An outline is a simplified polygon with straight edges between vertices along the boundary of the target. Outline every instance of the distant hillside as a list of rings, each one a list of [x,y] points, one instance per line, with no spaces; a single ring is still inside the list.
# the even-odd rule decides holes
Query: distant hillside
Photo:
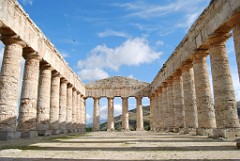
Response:
[[[143,112],[144,126],[145,130],[149,130],[150,128],[149,122],[150,118],[150,106],[143,106]],[[136,109],[133,109],[129,111],[129,126],[130,130],[136,130]],[[123,115],[120,115],[114,118],[115,127],[115,130],[119,130],[120,132],[122,124],[121,116]],[[100,130],[102,131],[106,131],[107,129],[107,122],[100,124]]]

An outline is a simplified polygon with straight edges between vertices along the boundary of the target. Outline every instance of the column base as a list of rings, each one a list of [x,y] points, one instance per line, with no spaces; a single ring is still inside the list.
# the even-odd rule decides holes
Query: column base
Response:
[[[211,138],[212,136],[213,138],[213,129],[209,128],[197,128],[196,131],[196,135],[203,136],[207,136]]]
[[[240,137],[240,128],[215,128],[217,129],[213,129],[213,138],[217,139],[219,138],[223,138],[228,140],[232,140],[239,139]]]
[[[240,148],[240,140],[239,138],[236,142],[236,145],[239,150]]]
[[[92,132],[97,132],[101,130],[98,129],[92,129]]]
[[[73,133],[72,129],[67,129],[67,133]]]
[[[180,135],[184,135],[185,133],[185,128],[179,128],[179,133]]]
[[[20,138],[21,136],[21,132],[0,132],[0,141],[5,141],[16,140]]]
[[[180,132],[179,131],[179,129],[177,128],[169,128],[169,132],[176,133]]]
[[[65,129],[60,129],[60,134],[66,134],[67,132],[67,130]]]
[[[107,129],[107,132],[112,132],[116,130],[113,129]]]
[[[43,130],[45,131],[38,131],[38,136],[50,136],[51,135],[51,131],[47,130]]]
[[[184,130],[184,134],[196,135],[196,129],[194,128],[185,128]]]
[[[121,129],[122,132],[129,132],[131,130],[129,129]]]
[[[136,131],[144,131],[144,128],[137,128]]]
[[[58,135],[62,132],[61,131],[60,129],[55,129],[57,130],[51,130],[51,135]]]
[[[28,131],[26,132],[21,132],[21,138],[30,138],[30,139],[38,137],[38,131]]]
[[[159,127],[155,127],[157,128],[154,128],[155,133],[156,132],[159,132],[163,129]]]

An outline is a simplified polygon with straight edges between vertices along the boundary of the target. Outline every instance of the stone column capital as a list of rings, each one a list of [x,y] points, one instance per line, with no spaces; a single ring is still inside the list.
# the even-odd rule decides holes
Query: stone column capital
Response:
[[[23,47],[23,48],[26,47],[26,43],[22,41],[18,35],[8,36],[1,35],[0,38],[0,39],[3,43],[5,45],[17,44]]]
[[[172,78],[173,76],[173,80],[175,80],[182,76],[182,72],[179,68],[173,75]]]
[[[136,96],[136,98],[135,96],[136,100],[141,100],[142,98],[142,96]]]
[[[59,72],[55,71],[52,72],[52,77],[57,77],[61,78],[61,74]]]
[[[107,97],[108,100],[113,100],[115,98],[113,97]]]
[[[231,33],[214,33],[216,34],[210,35],[210,37],[208,41],[209,46],[217,46],[221,44],[226,42],[232,35]]]
[[[167,78],[166,82],[168,86],[171,85],[172,85],[173,81],[173,77],[171,76]]]
[[[34,59],[39,61],[43,60],[42,59],[38,54],[37,52],[29,50],[30,49],[25,50],[24,48],[23,55],[23,56],[25,60]]]
[[[121,97],[122,100],[126,99],[124,100],[126,100],[130,97]]]
[[[181,70],[183,73],[187,71],[191,68],[193,67],[192,61],[187,61],[183,63],[181,69]]]
[[[61,83],[68,83],[67,79],[66,79],[62,77],[60,80]]]
[[[41,69],[53,71],[54,70],[51,66],[51,65],[44,61],[43,60],[40,64],[40,67]]]
[[[67,86],[69,88],[73,88],[73,85],[70,83],[68,83]]]
[[[100,98],[98,97],[93,97],[94,100],[100,100]]]

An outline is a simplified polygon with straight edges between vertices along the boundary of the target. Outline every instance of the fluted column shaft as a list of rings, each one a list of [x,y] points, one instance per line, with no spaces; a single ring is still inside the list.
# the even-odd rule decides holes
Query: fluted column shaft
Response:
[[[81,128],[81,119],[80,121],[81,117],[81,104],[80,100],[81,96],[80,92],[77,92],[77,98],[76,99],[77,105],[76,120],[76,127],[79,132]]]
[[[240,25],[237,25],[233,30],[233,32],[234,44],[236,57],[238,69],[239,81],[240,79]]]
[[[153,131],[154,130],[153,123],[153,118],[154,120],[153,115],[154,115],[153,106],[153,98],[154,96],[153,95],[149,97],[150,101],[150,130]]]
[[[162,88],[161,88],[158,99],[159,109],[160,107],[159,112],[159,127],[160,129],[158,130],[163,130],[164,126],[164,114],[163,116],[164,111],[163,98],[163,93]]]
[[[19,86],[21,69],[21,65],[23,46],[17,41],[11,40],[13,41],[7,42],[9,41],[3,42],[6,45],[4,49],[4,53],[1,70],[0,83],[0,116],[0,131],[2,134],[6,132],[6,136],[2,136],[1,135],[0,140],[5,140],[8,138],[7,133],[15,133],[16,131],[17,115],[18,108]],[[13,139],[15,138],[10,138]]]
[[[94,98],[94,103],[93,118],[93,131],[99,131],[100,127],[100,100],[99,102],[100,98]]]
[[[169,115],[168,108],[167,93],[167,84],[165,83],[163,83],[162,93],[163,93],[162,103],[163,105],[163,112],[164,126],[165,129],[169,128],[169,123],[168,119]]]
[[[156,131],[157,125],[157,96],[155,92],[154,95],[152,97],[152,104],[153,118],[153,130]]]
[[[77,107],[76,109],[77,103],[76,101],[77,97],[77,93],[75,88],[73,88],[72,99],[72,129],[75,133],[76,129],[76,117]]]
[[[168,106],[168,110],[169,118],[168,116],[169,125],[169,129],[170,131],[174,131],[175,127],[176,129],[175,120],[175,111],[173,101],[173,81],[171,78],[169,81],[168,79],[167,86],[168,84],[167,89],[167,96]]]
[[[197,112],[196,99],[195,88],[194,79],[194,75],[192,65],[193,64],[189,63],[183,66],[182,71],[183,86],[184,96],[185,115],[185,118],[186,128],[192,128],[194,129],[198,127]]]
[[[70,84],[68,84],[67,89],[67,117],[66,115],[67,130],[68,132],[72,132],[71,128],[72,130],[72,85]]]
[[[137,125],[136,130],[144,130],[143,120],[143,116],[142,101],[142,97],[136,97],[137,106],[136,110],[137,109],[136,113],[137,111]]]
[[[85,128],[83,124],[84,122],[84,108],[85,110],[84,104],[84,100],[81,94],[80,99],[80,122],[81,130],[82,132],[84,128]]]
[[[159,91],[157,91],[156,94],[155,103],[156,101],[155,105],[155,109],[156,109],[155,113],[156,125],[156,131],[159,131],[160,127],[160,108],[159,95]]]
[[[59,105],[60,103],[59,108],[59,129],[63,132],[61,133],[66,133],[66,122],[67,106],[67,81],[65,79],[61,79],[60,84],[60,98]]]
[[[207,55],[206,53],[197,53],[194,58],[193,65],[196,94],[196,99],[198,115],[198,127],[197,134],[201,135],[205,135],[203,130],[209,129],[216,128],[215,112],[214,107],[212,100],[212,96],[211,92],[210,81],[209,79],[206,59]],[[206,135],[208,134],[207,132]]]
[[[128,129],[129,131],[129,121],[128,106],[128,97],[122,97],[122,129],[127,131]]]
[[[47,131],[49,130],[50,116],[50,102],[51,88],[51,84],[52,70],[50,66],[50,65],[43,63],[40,66],[40,73],[39,90],[38,94],[37,113],[37,127],[38,135],[47,135]]]
[[[239,122],[237,113],[236,102],[233,85],[230,69],[227,55],[226,50],[225,42],[221,42],[219,43],[215,43],[217,44],[211,46],[210,51],[210,56],[212,75],[214,97],[216,116],[216,120],[217,128],[234,128],[239,127]]]
[[[53,130],[53,134],[58,133],[57,131],[59,127],[59,109],[60,87],[60,77],[61,77],[59,73],[54,71],[52,74],[52,81],[51,88],[50,111],[50,130]]]
[[[106,130],[110,131],[114,131],[114,98],[107,98],[108,100],[108,129]]]
[[[83,126],[85,132],[86,124],[86,98],[83,98]]]
[[[22,132],[36,131],[37,115],[37,104],[38,88],[39,68],[39,64],[40,58],[36,55],[31,55],[26,58],[24,72],[22,87],[21,101],[20,106],[19,117],[18,130]],[[22,137],[24,137],[23,134]]]
[[[182,75],[181,77],[181,72],[178,72],[174,75],[173,80],[173,103],[175,111],[175,114],[176,128],[180,129],[185,128],[185,118],[184,101],[183,84]]]

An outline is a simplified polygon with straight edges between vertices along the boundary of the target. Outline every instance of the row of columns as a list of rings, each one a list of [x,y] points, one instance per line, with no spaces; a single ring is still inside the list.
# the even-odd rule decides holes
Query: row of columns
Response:
[[[161,87],[151,96],[152,107],[151,114],[152,130],[165,130],[173,132],[178,131],[176,132],[182,131],[185,133],[189,133],[193,132],[199,135],[207,135],[215,137],[222,137],[229,138],[240,137],[240,127],[237,113],[236,102],[230,68],[225,44],[227,39],[229,38],[229,34],[221,35],[218,34],[213,36],[210,41],[209,50],[197,50],[192,59],[185,62],[180,69],[179,69],[170,77],[166,81],[162,83]],[[240,61],[239,57],[240,53],[240,29],[238,27],[234,29],[234,40],[236,53],[237,57],[238,67],[240,66]],[[210,53],[210,58],[212,75],[212,79],[214,98],[214,103],[213,100],[210,85],[209,74],[208,76],[207,57]]]
[[[67,130],[73,132],[85,129],[85,101],[82,94],[76,90],[73,86],[48,64],[40,60],[42,60],[37,54],[37,53],[25,47],[25,44],[16,37],[7,37],[1,36],[2,40],[5,46],[0,79],[0,140],[7,140],[16,139],[20,137],[34,137],[38,135],[47,135],[52,134],[65,133]],[[22,90],[19,111],[19,116],[17,116],[18,112],[18,100],[22,55],[25,59],[25,65],[22,86]]]
[[[93,131],[99,131],[100,129],[100,98],[92,98],[94,99],[93,116]],[[128,97],[122,97],[122,130],[127,131],[129,130],[129,123],[128,104]],[[114,97],[108,97],[108,116],[107,131],[113,131],[115,130],[114,123]],[[136,97],[137,109],[136,107],[137,116],[137,120],[136,130],[144,130],[143,117],[142,101],[142,97]]]

